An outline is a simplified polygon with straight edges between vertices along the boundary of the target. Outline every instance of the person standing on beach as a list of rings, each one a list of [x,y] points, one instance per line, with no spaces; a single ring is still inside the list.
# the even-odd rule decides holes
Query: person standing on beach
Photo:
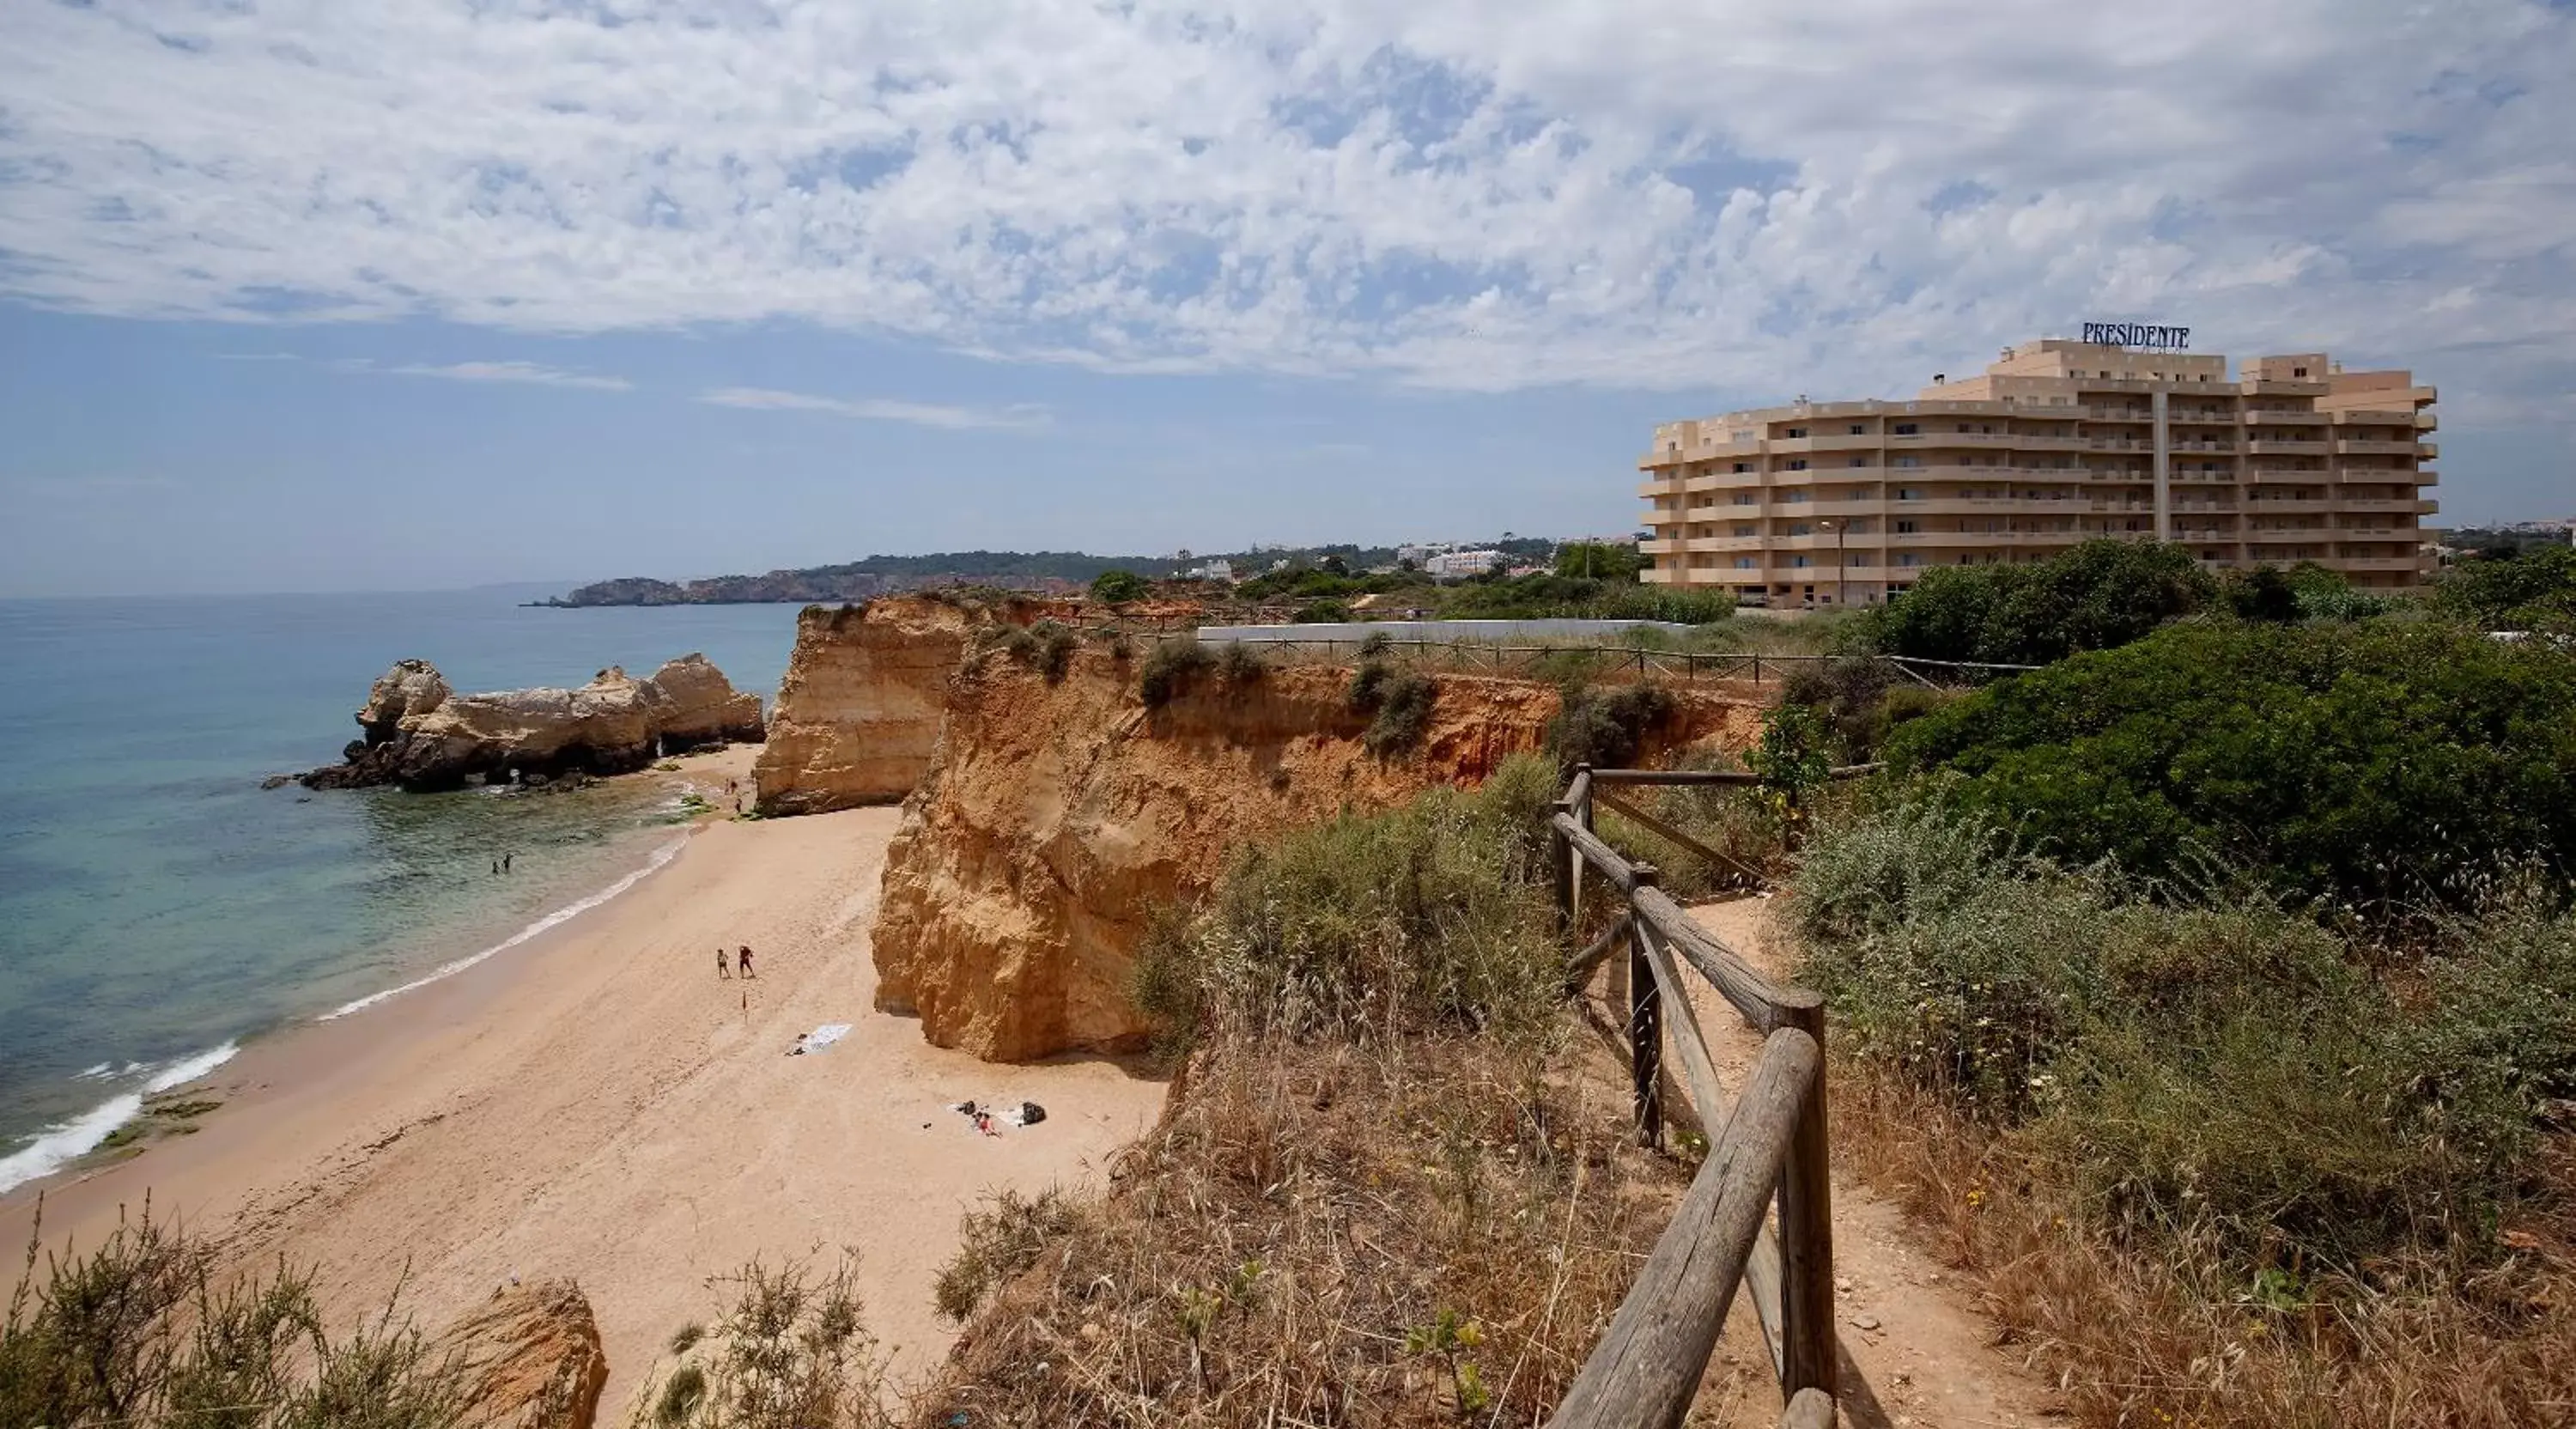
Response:
[[[719,947],[716,960],[716,967],[720,980],[729,980],[730,976],[728,955],[725,950]]]
[[[496,858],[492,863],[491,873],[496,876],[500,874],[501,870],[499,861]]]
[[[752,950],[745,944],[738,949],[738,970],[741,977],[747,979],[754,978]]]
[[[502,856],[501,865],[501,871],[505,874],[511,873],[511,867],[514,854],[506,853]]]

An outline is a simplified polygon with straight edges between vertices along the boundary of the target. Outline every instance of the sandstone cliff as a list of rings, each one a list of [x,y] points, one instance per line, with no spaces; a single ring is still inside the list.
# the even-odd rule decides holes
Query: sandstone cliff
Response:
[[[1059,683],[998,655],[968,663],[951,683],[939,764],[910,800],[888,856],[873,944],[881,1009],[919,1014],[927,1040],[993,1060],[1027,1060],[1066,1050],[1118,1050],[1139,1044],[1145,1030],[1125,994],[1133,948],[1157,905],[1208,888],[1232,848],[1288,826],[1395,804],[1436,783],[1479,781],[1512,752],[1536,748],[1559,699],[1553,687],[1519,681],[1442,675],[1427,734],[1413,757],[1382,761],[1361,748],[1366,719],[1348,708],[1346,669],[1278,668],[1247,687],[1205,678],[1157,712],[1143,708],[1131,664],[1086,648]],[[1703,736],[1746,742],[1758,722],[1751,706],[1692,691],[1655,740],[1660,748]]]
[[[609,1372],[591,1307],[577,1286],[565,1279],[527,1285],[505,1287],[438,1337],[433,1356],[453,1359],[465,1380],[462,1424],[493,1429],[590,1429]]]
[[[1073,619],[1079,603],[1014,597],[905,596],[880,600],[862,608],[810,608],[800,614],[797,638],[754,778],[756,806],[765,816],[805,814],[901,801],[931,769],[944,719],[949,679],[981,634],[1046,618]]]
[[[809,608],[800,614],[796,641],[754,777],[756,807],[766,815],[815,813],[902,800],[928,772],[940,732],[947,685],[980,621],[969,609],[926,598],[897,598],[858,608]]]
[[[351,787],[392,783],[414,791],[455,788],[476,779],[627,772],[642,767],[661,754],[728,740],[758,741],[764,733],[758,695],[736,691],[714,665],[696,653],[668,662],[650,678],[638,681],[613,666],[577,690],[547,688],[459,695],[428,661],[402,660],[377,681],[356,717],[365,734],[344,749],[344,762],[300,776],[311,787]]]

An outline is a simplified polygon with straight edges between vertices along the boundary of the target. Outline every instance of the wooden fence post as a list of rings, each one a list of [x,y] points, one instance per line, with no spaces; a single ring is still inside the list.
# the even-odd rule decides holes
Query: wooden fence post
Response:
[[[1548,835],[1548,852],[1557,929],[1560,937],[1570,937],[1575,929],[1575,871],[1573,861],[1577,856],[1570,842],[1551,820]],[[1553,805],[1554,813],[1574,815],[1572,800],[1559,799]]]
[[[1632,1059],[1632,1083],[1638,1142],[1642,1146],[1660,1150],[1664,1144],[1660,1091],[1660,1062],[1662,1042],[1661,991],[1639,929],[1632,928],[1629,938],[1630,1043]],[[1635,888],[1654,887],[1660,872],[1651,864],[1637,863],[1634,870]]]
[[[1811,1387],[1829,1397],[1837,1395],[1829,1141],[1824,1068],[1821,1062],[1805,1094],[1780,1177],[1780,1217],[1783,1282],[1782,1290],[1783,1394],[1792,1398]],[[1825,1030],[1823,999],[1811,990],[1792,989],[1775,1006],[1775,1026],[1794,1027],[1806,1033],[1823,1053]]]

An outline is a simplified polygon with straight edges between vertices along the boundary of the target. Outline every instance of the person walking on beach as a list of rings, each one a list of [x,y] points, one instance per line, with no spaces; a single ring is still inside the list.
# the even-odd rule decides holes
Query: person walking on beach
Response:
[[[511,873],[511,867],[514,854],[506,853],[502,856],[501,865],[501,871],[505,874]]]
[[[725,950],[719,947],[716,960],[716,967],[720,980],[729,980],[730,976],[728,955]]]
[[[754,978],[752,950],[745,944],[738,949],[738,966],[739,976],[746,979]]]
[[[491,873],[495,876],[499,875],[501,870],[499,861],[496,859],[492,861]]]

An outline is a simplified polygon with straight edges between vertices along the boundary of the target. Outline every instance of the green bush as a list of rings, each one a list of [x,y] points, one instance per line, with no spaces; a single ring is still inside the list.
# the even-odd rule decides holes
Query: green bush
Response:
[[[1399,670],[1377,659],[1365,659],[1354,671],[1347,695],[1352,712],[1374,716],[1361,739],[1366,750],[1381,758],[1391,758],[1414,750],[1428,730],[1429,718],[1438,691],[1434,681],[1420,673]]]
[[[1257,645],[1242,641],[1232,641],[1225,644],[1217,663],[1218,673],[1227,684],[1238,687],[1254,684],[1266,677],[1269,667],[1265,656]]]
[[[1159,709],[1185,692],[1192,678],[1215,667],[1217,656],[1193,638],[1185,637],[1159,643],[1143,662],[1140,674],[1140,697],[1148,709]]]
[[[2371,908],[2457,901],[2484,870],[2531,858],[2562,885],[2576,851],[2576,661],[2552,649],[2507,644],[2440,623],[2277,626],[2223,622],[2187,622],[2119,650],[2093,653],[1993,686],[1905,725],[1888,743],[1891,763],[1903,770],[1951,769],[1963,775],[1954,797],[2022,831],[2052,856],[2079,862],[2108,857],[2136,876],[2175,877],[2210,854],[2261,872],[2281,889]]]
[[[2440,574],[2431,597],[2434,608],[2491,630],[2536,631],[2562,635],[2576,633],[2576,550],[2561,544],[2544,548],[2465,559]]]
[[[1072,1233],[1080,1223],[1075,1209],[1059,1188],[1050,1187],[1029,1198],[1007,1189],[986,1196],[983,1208],[967,1212],[961,1220],[958,1248],[936,1278],[933,1301],[940,1316],[962,1324],[1005,1282],[1033,1266],[1047,1246]]]
[[[1507,764],[1473,794],[1442,787],[1386,814],[1343,817],[1240,853],[1195,912],[1165,914],[1139,946],[1132,987],[1137,1002],[1166,1050],[1185,1045],[1213,1020],[1262,1034],[1364,1040],[1443,1028],[1468,1028],[1508,1039],[1543,1038],[1554,1026],[1560,964],[1544,896],[1533,883],[1543,866],[1541,820],[1558,783],[1544,762],[1523,755]]]
[[[1317,600],[1300,608],[1294,616],[1294,623],[1306,624],[1348,623],[1356,617],[1348,605],[1339,600]]]
[[[2372,974],[2378,956],[2234,881],[2192,898],[2145,902],[2106,868],[2073,871],[2029,855],[1989,820],[1924,800],[1820,831],[1801,861],[1792,912],[1808,952],[1803,974],[1828,995],[1839,1045],[1885,1073],[1950,1099],[2005,1130],[2036,1174],[2064,1177],[2121,1234],[2214,1243],[2245,1266],[2285,1262],[2352,1271],[2370,1257],[2420,1243],[2479,1253],[2532,1170],[2538,1119],[2576,1080],[2576,923],[2527,891],[2448,927],[2423,966],[2420,992]]]
[[[1644,557],[1633,542],[1577,542],[1567,542],[1557,550],[1553,564],[1556,575],[1612,581],[1636,581],[1645,565]]]
[[[121,1223],[94,1251],[49,1259],[40,1271],[33,1237],[0,1334],[0,1424],[75,1429],[164,1422],[217,1424],[227,1429],[314,1429],[348,1424],[373,1429],[446,1429],[464,1418],[465,1375],[389,1306],[341,1337],[328,1333],[310,1272],[285,1265],[217,1289],[212,1248],[151,1219]]]
[[[1607,688],[1569,683],[1562,688],[1560,709],[1547,726],[1544,743],[1562,767],[1618,768],[1633,765],[1650,731],[1670,715],[1675,705],[1672,696],[1658,685],[1645,684]]]
[[[1142,598],[1150,592],[1150,584],[1144,577],[1125,569],[1113,569],[1096,576],[1090,586],[1091,597],[1102,604],[1121,605]]]
[[[1079,638],[1073,629],[1052,620],[1041,620],[1028,627],[1010,629],[998,637],[1002,648],[1016,663],[1038,670],[1049,685],[1060,683],[1066,676],[1073,656],[1079,645]]]
[[[1864,618],[1868,638],[1884,653],[1927,659],[2012,664],[2046,664],[2078,651],[2115,648],[2141,638],[2167,622],[2207,607],[2218,595],[2217,583],[2182,546],[2103,540],[2086,541],[2069,551],[2038,563],[1930,568],[1907,592]]]

